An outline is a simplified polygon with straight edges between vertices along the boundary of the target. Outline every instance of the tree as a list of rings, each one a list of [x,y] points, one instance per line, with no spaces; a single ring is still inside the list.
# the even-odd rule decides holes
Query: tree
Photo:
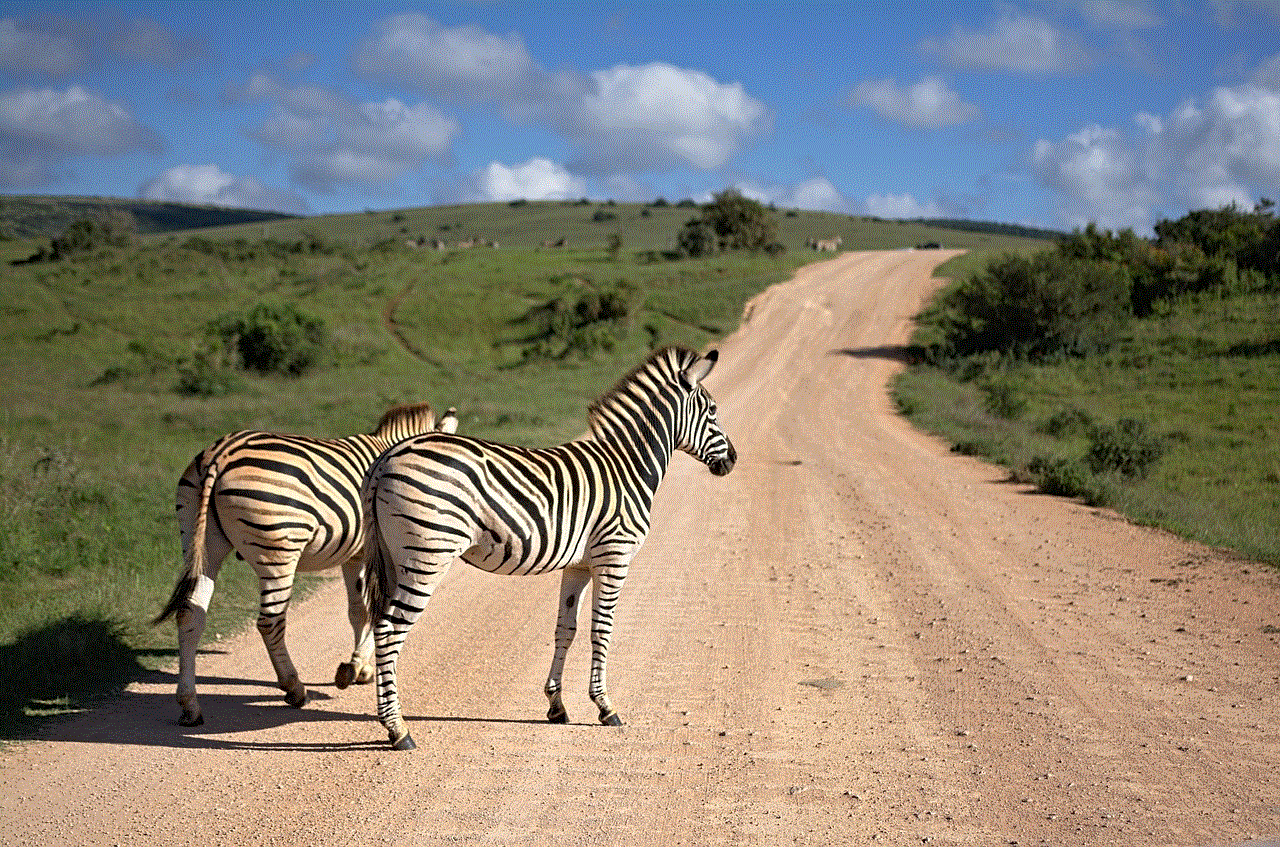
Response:
[[[679,248],[689,256],[700,256],[723,251],[744,249],[754,252],[769,249],[776,241],[776,221],[768,209],[757,201],[747,198],[735,189],[729,188],[715,195],[711,202],[702,207],[701,216],[687,221],[678,237]]]

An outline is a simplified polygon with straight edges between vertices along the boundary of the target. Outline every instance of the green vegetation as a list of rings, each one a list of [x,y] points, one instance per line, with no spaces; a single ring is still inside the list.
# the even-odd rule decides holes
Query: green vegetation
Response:
[[[701,215],[686,222],[678,237],[678,243],[683,255],[696,258],[732,250],[781,252],[784,248],[777,240],[777,225],[774,217],[763,204],[745,197],[731,188],[716,195],[703,207]]]
[[[1138,522],[1157,526],[1273,564],[1280,564],[1280,262],[1280,227],[1267,200],[1248,213],[1235,208],[1196,212],[1158,225],[1155,240],[1088,227],[1060,240],[1052,251],[943,266],[938,274],[956,279],[924,312],[914,342],[915,364],[894,385],[899,405],[917,424],[951,439],[958,451],[984,456],[1008,466],[1016,479],[1035,483],[1042,491],[1116,509]]]
[[[298,219],[274,217],[191,231],[158,231],[136,219],[136,203],[96,201],[91,224],[32,231],[29,237],[0,240],[6,295],[0,310],[0,434],[0,649],[20,671],[0,686],[0,736],[22,734],[27,716],[75,710],[142,671],[174,660],[173,628],[147,624],[167,599],[181,561],[172,501],[177,480],[191,457],[225,432],[248,428],[333,436],[369,430],[389,405],[420,400],[460,409],[462,431],[517,443],[549,445],[582,433],[587,405],[658,344],[701,346],[737,328],[745,300],[819,255],[803,248],[807,238],[841,236],[847,249],[900,248],[922,243],[1021,251],[1041,242],[1003,235],[806,212],[775,213],[780,254],[731,251],[695,259],[679,259],[676,238],[696,204],[527,203],[440,207]],[[221,571],[205,641],[236,631],[256,614],[256,582],[250,569],[231,559]],[[18,206],[76,207],[77,201],[1,197],[0,212]],[[174,219],[204,224],[221,221],[210,209],[188,208]]]

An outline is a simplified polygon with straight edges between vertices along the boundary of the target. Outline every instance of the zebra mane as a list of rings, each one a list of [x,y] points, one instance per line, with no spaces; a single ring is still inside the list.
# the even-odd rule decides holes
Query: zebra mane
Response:
[[[596,430],[604,411],[612,405],[619,397],[635,397],[634,383],[643,372],[660,372],[661,377],[667,380],[674,380],[688,365],[697,360],[699,354],[689,349],[677,346],[667,346],[656,351],[631,371],[618,380],[614,386],[591,403],[588,408],[588,418],[592,431]]]
[[[370,434],[374,436],[388,436],[398,432],[405,435],[430,431],[435,426],[435,415],[429,402],[419,403],[398,405],[387,410],[383,415],[375,428]]]

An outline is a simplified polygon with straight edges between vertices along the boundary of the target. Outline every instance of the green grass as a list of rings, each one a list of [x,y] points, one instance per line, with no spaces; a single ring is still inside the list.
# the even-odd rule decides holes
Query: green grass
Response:
[[[981,380],[961,381],[937,368],[918,366],[901,375],[894,386],[900,405],[917,425],[948,438],[960,451],[984,456],[1009,467],[1016,478],[1034,480],[1030,467],[1036,458],[1075,463],[1078,468],[1090,445],[1087,425],[1062,429],[1045,425],[1067,410],[1076,418],[1108,427],[1125,418],[1143,421],[1165,450],[1143,478],[1125,479],[1114,474],[1085,474],[1085,500],[1114,508],[1139,523],[1160,527],[1214,546],[1229,548],[1248,558],[1280,564],[1280,294],[1257,292],[1235,297],[1192,296],[1166,307],[1151,318],[1135,321],[1122,343],[1108,354],[1045,365],[1013,365],[1002,377],[1015,385],[1026,409],[1013,420],[991,414]]]
[[[732,255],[676,262],[665,256],[691,209],[595,204],[533,203],[437,208],[265,221],[142,236],[132,248],[109,249],[71,261],[9,265],[34,254],[49,237],[0,240],[5,296],[0,310],[0,546],[0,651],[21,671],[0,684],[0,738],[22,735],[36,718],[82,708],[97,696],[175,658],[174,627],[149,627],[172,588],[180,563],[173,499],[176,482],[190,458],[226,431],[250,428],[333,436],[369,430],[389,405],[417,400],[458,407],[464,432],[533,445],[561,442],[584,431],[586,406],[657,344],[704,345],[736,329],[745,300],[820,256],[802,247],[809,236],[842,235],[847,248],[902,248],[928,241],[982,249],[1021,249],[1034,240],[804,212],[777,217],[788,251],[778,258]],[[263,300],[290,303],[325,322],[332,340],[319,365],[296,379],[237,374],[238,390],[217,398],[176,394],[179,365],[206,345],[206,326],[219,315],[244,311]],[[556,360],[525,357],[537,321],[522,320],[558,298],[572,302],[590,289],[626,291],[628,315],[606,331],[612,349]],[[220,573],[205,641],[240,630],[256,613],[256,581],[248,567],[230,560]],[[499,247],[441,251],[405,247],[407,237],[460,239],[476,236],[499,241]],[[277,248],[306,235],[322,239],[333,251],[292,253]],[[183,247],[196,234],[233,246],[225,255]],[[622,233],[623,248],[614,262],[605,250],[610,233]],[[543,249],[542,241],[562,237],[569,246]],[[598,210],[617,214],[611,222],[591,220]],[[208,220],[200,208],[177,220]],[[383,321],[393,305],[391,332]]]

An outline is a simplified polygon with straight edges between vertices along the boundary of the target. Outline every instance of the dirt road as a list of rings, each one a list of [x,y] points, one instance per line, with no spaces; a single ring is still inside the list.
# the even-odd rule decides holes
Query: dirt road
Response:
[[[627,726],[602,728],[586,695],[587,645],[576,643],[565,675],[571,724],[546,725],[541,690],[551,652],[557,578],[506,579],[457,565],[410,637],[399,671],[405,711],[420,750],[390,752],[368,687],[338,691],[328,681],[350,644],[338,583],[290,615],[292,651],[316,698],[302,711],[282,705],[255,631],[211,645],[198,667],[206,726],[179,728],[171,675],[138,685],[106,708],[52,729],[47,740],[0,753],[0,843],[19,845],[653,845],[1121,845],[1202,847],[1280,838],[1280,579],[1272,572],[1006,481],[1001,470],[953,454],[894,415],[884,390],[913,313],[935,285],[929,273],[947,252],[847,253],[759,296],[708,381],[741,457],[735,472],[719,480],[678,454],[658,498],[653,531],[624,588],[610,666],[611,694]]]

